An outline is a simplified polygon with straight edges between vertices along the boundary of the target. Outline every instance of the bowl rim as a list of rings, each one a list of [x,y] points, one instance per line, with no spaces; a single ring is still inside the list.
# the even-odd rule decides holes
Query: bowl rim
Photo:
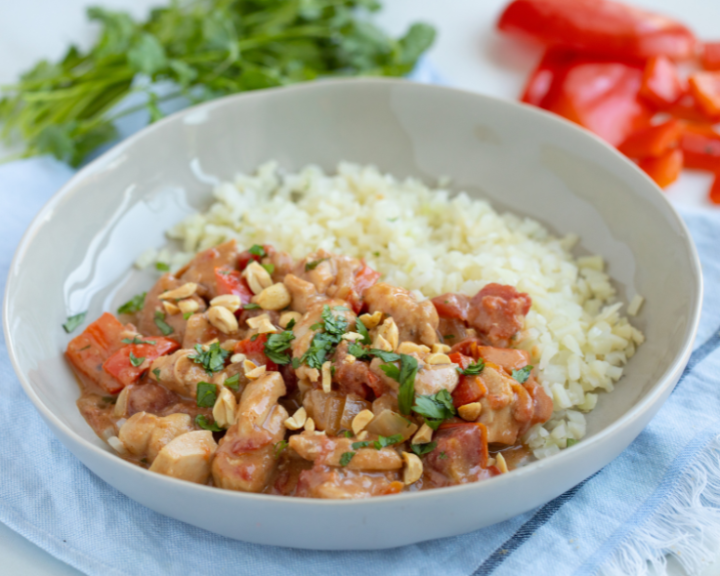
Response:
[[[257,90],[227,96],[183,109],[145,127],[121,141],[80,169],[47,200],[28,226],[17,246],[9,270],[2,306],[3,328],[9,358],[23,389],[43,418],[84,449],[113,466],[120,466],[128,472],[140,473],[157,482],[170,482],[169,486],[188,489],[190,484],[201,493],[242,500],[249,499],[273,505],[312,507],[320,506],[351,507],[373,504],[391,506],[402,498],[402,502],[439,495],[437,490],[398,493],[378,498],[344,500],[288,497],[268,494],[223,490],[152,473],[121,458],[108,450],[100,448],[71,429],[36,394],[28,378],[20,369],[15,343],[10,331],[8,316],[11,294],[14,283],[12,271],[17,269],[33,239],[58,204],[67,194],[71,194],[80,182],[150,133],[160,129],[167,124],[180,121],[185,116],[227,105],[236,101],[263,98],[271,94],[321,90],[343,84],[400,86],[423,90],[461,94],[507,106],[509,110],[523,110],[524,114],[538,115],[549,121],[562,125],[561,129],[578,132],[603,147],[655,189],[660,199],[660,206],[668,212],[667,216],[674,221],[685,240],[683,246],[688,255],[696,289],[691,296],[692,309],[682,345],[675,354],[675,358],[644,397],[618,419],[583,441],[550,457],[535,461],[513,471],[511,478],[518,482],[523,476],[536,474],[550,466],[559,467],[561,463],[590,452],[596,446],[628,429],[677,382],[690,357],[700,321],[704,288],[704,281],[697,249],[684,221],[659,187],[636,165],[595,134],[554,114],[527,104],[459,88],[392,78],[342,78],[300,83],[294,85]],[[442,488],[442,493],[490,489],[498,483],[508,481],[506,474],[481,481]]]

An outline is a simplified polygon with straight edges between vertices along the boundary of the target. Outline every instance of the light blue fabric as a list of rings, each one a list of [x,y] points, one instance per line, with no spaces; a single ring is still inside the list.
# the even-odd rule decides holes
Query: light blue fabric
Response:
[[[106,576],[165,575],[259,576],[290,573],[301,575],[335,574],[350,575],[379,574],[508,575],[593,575],[619,546],[633,540],[637,530],[652,520],[660,505],[688,479],[683,474],[720,432],[720,394],[716,391],[720,362],[718,330],[720,326],[720,292],[713,288],[720,280],[720,259],[716,254],[720,239],[720,218],[698,215],[685,215],[701,254],[707,287],[702,325],[690,368],[661,412],[635,442],[620,457],[589,480],[545,506],[498,525],[467,535],[379,552],[312,552],[252,545],[223,538],[157,514],[125,497],[88,471],[52,435],[22,391],[8,359],[4,339],[0,345],[0,520],[45,550],[90,575]],[[71,176],[71,169],[47,157],[0,165],[0,277],[4,286],[12,255],[25,228],[44,202]]]

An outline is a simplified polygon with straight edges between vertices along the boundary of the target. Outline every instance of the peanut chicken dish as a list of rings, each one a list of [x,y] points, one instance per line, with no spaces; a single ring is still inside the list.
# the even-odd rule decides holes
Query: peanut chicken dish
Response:
[[[405,289],[379,281],[381,275],[360,260],[319,250],[299,262],[268,245],[255,245],[243,252],[231,241],[202,252],[178,272],[164,274],[150,291],[136,296],[119,308],[117,317],[106,312],[70,342],[65,353],[80,381],[82,393],[77,405],[88,423],[122,458],[162,475],[236,491],[303,497],[353,499],[464,484],[496,476],[524,463],[531,455],[520,439],[528,429],[551,418],[554,404],[535,377],[528,353],[511,347],[531,306],[530,297],[510,286],[489,283],[474,296],[447,294],[422,302]]]

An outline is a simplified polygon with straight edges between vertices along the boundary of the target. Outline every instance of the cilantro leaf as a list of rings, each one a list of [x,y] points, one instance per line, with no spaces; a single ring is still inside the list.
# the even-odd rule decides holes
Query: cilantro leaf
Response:
[[[261,264],[261,265],[268,273],[269,274],[273,274],[275,267],[273,264],[269,263],[267,264]]]
[[[467,368],[463,370],[459,369],[459,372],[464,375],[478,375],[484,369],[485,365],[484,361],[480,358],[477,362],[469,364]]]
[[[293,329],[296,323],[296,322],[295,318],[291,318],[289,322],[286,324],[285,329],[286,330],[288,331]]]
[[[348,323],[344,316],[339,316],[333,315],[329,306],[325,304],[321,316],[324,322],[324,329],[326,333],[336,337],[342,337],[348,329]]]
[[[310,271],[315,269],[318,265],[324,261],[328,260],[330,258],[322,258],[315,261],[310,262],[306,262],[305,267],[305,272]]]
[[[379,349],[371,348],[369,351],[370,354],[374,356],[379,357],[382,361],[387,362],[393,362],[401,360],[401,355],[393,352],[386,351]]]
[[[156,262],[155,266],[156,270],[164,272],[168,272],[170,269],[169,265],[166,263],[160,262]]]
[[[353,450],[357,450],[363,448],[373,445],[373,441],[359,441],[352,443],[352,446]]]
[[[131,339],[127,338],[122,339],[121,341],[123,344],[142,345],[156,345],[157,341],[155,340],[142,340],[136,336]]]
[[[445,388],[433,395],[421,395],[416,397],[412,411],[422,416],[430,428],[436,430],[444,420],[451,418],[457,414],[451,395]]]
[[[266,256],[267,255],[265,250],[261,245],[255,244],[247,251],[251,254],[260,258],[262,258]]]
[[[343,334],[347,331],[348,323],[344,316],[337,316],[333,314],[329,306],[325,305],[321,314],[323,322],[311,326],[311,329],[316,330],[322,329],[323,331],[315,334],[308,349],[299,360],[312,368],[320,369],[322,365],[332,354],[335,348],[340,342]]]
[[[441,451],[439,455],[439,459],[447,459],[447,454],[443,451]]]
[[[419,366],[417,361],[414,357],[404,354],[400,355],[400,366],[399,368],[393,364],[384,364],[380,366],[387,376],[397,381],[400,385],[398,393],[398,402],[400,413],[405,415],[410,414],[415,396],[414,383]]]
[[[196,401],[198,407],[213,408],[217,399],[217,386],[215,384],[202,381],[197,384]]]
[[[397,434],[387,437],[380,435],[375,443],[376,449],[380,449],[386,447],[402,442],[404,438],[402,434]]]
[[[62,325],[66,333],[72,333],[77,327],[81,325],[85,318],[87,311],[68,317],[66,321],[67,322]]]
[[[347,430],[346,429],[343,433],[344,437],[347,438],[352,438],[352,436],[353,436],[351,432]]]
[[[214,422],[209,422],[205,415],[200,414],[195,417],[195,423],[202,429],[211,431],[215,432],[219,432],[224,429],[220,427]]]
[[[433,441],[432,442],[421,444],[411,444],[411,448],[412,452],[418,456],[422,456],[429,453],[434,450],[437,446],[437,442]]]
[[[275,459],[278,459],[283,451],[287,448],[288,444],[288,442],[284,439],[274,444],[274,455]]]
[[[135,296],[128,301],[121,305],[117,310],[117,314],[129,314],[139,312],[143,308],[146,295],[146,292],[142,292],[142,293]]]
[[[534,366],[529,365],[519,370],[512,370],[512,377],[521,384],[525,383],[529,377]]]
[[[138,367],[145,361],[145,357],[141,357],[139,358],[135,357],[131,350],[129,355],[129,359],[132,366],[134,367]]]
[[[152,372],[155,376],[158,381],[160,380],[160,376],[161,372],[160,369],[156,368],[157,369],[153,369]]]
[[[573,445],[577,444],[578,440],[572,438],[568,438],[570,439],[567,439],[567,443],[566,446],[569,447],[573,446]]]
[[[163,335],[167,336],[173,333],[174,329],[168,324],[165,321],[166,314],[160,310],[156,310],[154,316],[154,322]]]
[[[280,333],[274,333],[269,335],[264,345],[264,352],[269,359],[279,365],[285,365],[291,362],[289,351],[291,347],[291,343],[295,337],[292,331],[286,330]]]
[[[343,467],[347,466],[355,455],[357,453],[353,452],[346,452],[341,455],[340,460],[340,465]]]
[[[356,328],[357,332],[363,336],[362,340],[360,340],[360,343],[367,345],[371,344],[371,339],[367,328],[358,317],[356,320]]]
[[[239,391],[239,373],[226,379],[222,384],[227,387],[236,392]]]
[[[353,342],[348,345],[348,353],[357,358],[357,359],[361,359],[366,358],[370,356],[369,351],[359,344],[355,342]]]
[[[243,309],[248,310],[252,310],[261,309],[261,307],[259,304],[253,303],[249,303],[247,304],[243,304]]]
[[[192,355],[188,355],[188,358],[197,364],[202,365],[206,372],[210,374],[218,372],[224,368],[225,361],[230,354],[230,352],[221,347],[217,341],[210,345],[208,349],[204,350],[200,344],[196,344],[194,348],[197,354]]]

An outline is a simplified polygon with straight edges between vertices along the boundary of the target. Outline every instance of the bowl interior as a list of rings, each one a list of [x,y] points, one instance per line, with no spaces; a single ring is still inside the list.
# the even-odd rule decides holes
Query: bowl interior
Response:
[[[577,233],[580,237],[579,250],[604,255],[622,300],[639,293],[647,299],[635,323],[648,339],[629,364],[614,393],[601,396],[597,409],[588,418],[588,435],[593,436],[622,417],[648,395],[678,361],[694,335],[700,303],[700,279],[695,251],[682,223],[656,187],[630,163],[593,136],[551,116],[526,107],[464,92],[398,81],[364,80],[317,83],[288,89],[265,91],[224,99],[173,116],[121,144],[77,175],[42,211],[23,240],[10,273],[5,304],[5,322],[11,353],[30,395],[83,440],[106,449],[77,411],[78,386],[62,355],[69,338],[60,328],[66,317],[88,309],[88,321],[153,284],[154,273],[133,271],[131,264],[143,250],[165,244],[164,231],[186,215],[209,204],[212,185],[274,158],[291,171],[313,162],[332,172],[340,160],[372,164],[399,177],[414,176],[433,184],[439,177],[451,176],[454,189],[491,200],[496,207],[538,219],[558,234]]]

